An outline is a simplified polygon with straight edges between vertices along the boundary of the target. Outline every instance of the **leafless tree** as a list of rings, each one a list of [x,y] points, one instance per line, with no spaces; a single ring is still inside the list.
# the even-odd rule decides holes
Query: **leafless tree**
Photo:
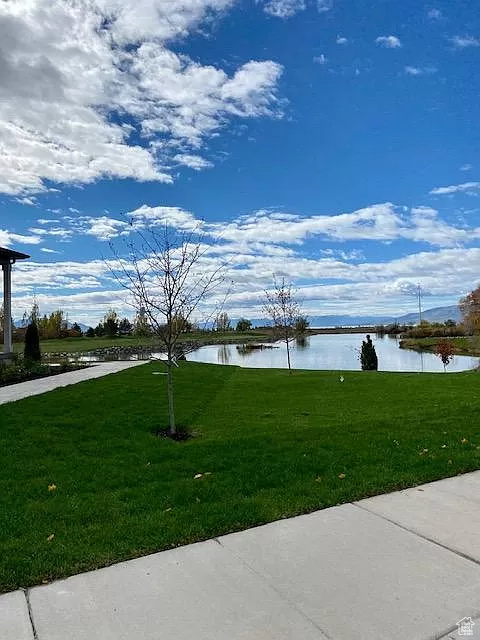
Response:
[[[225,332],[229,331],[231,327],[230,318],[226,312],[220,312],[215,319],[214,326],[215,330],[219,332]]]
[[[273,289],[265,291],[266,302],[263,306],[263,311],[272,321],[275,333],[277,333],[286,344],[288,368],[291,374],[290,344],[296,334],[296,324],[301,312],[299,303],[295,298],[295,292],[292,288],[291,282],[287,284],[284,277],[280,282],[274,277],[273,284]]]
[[[131,294],[131,302],[139,315],[148,320],[149,325],[165,351],[166,357],[169,422],[169,434],[174,437],[177,432],[175,413],[173,373],[179,351],[184,354],[190,349],[185,344],[180,348],[179,342],[182,335],[191,324],[192,317],[201,311],[202,305],[206,308],[207,300],[216,288],[224,282],[225,265],[209,258],[207,254],[211,244],[206,244],[205,238],[197,229],[186,232],[179,232],[166,226],[139,231],[137,240],[127,242],[128,256],[121,256],[116,248],[111,245],[116,258],[112,272],[117,281]],[[211,311],[209,317],[213,317],[214,311]]]

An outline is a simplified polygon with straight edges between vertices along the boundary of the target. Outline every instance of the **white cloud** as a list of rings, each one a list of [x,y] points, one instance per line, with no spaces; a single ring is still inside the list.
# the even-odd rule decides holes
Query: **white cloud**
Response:
[[[13,243],[25,244],[30,245],[35,245],[39,244],[43,240],[37,235],[32,235],[28,236],[11,232],[7,230],[0,229],[0,246],[5,247],[9,246]]]
[[[209,232],[218,234],[224,241],[239,242],[248,242],[267,237],[272,242],[287,245],[300,245],[313,236],[339,242],[358,240],[367,241],[382,241],[386,242],[403,239],[445,247],[454,246],[480,236],[480,230],[468,230],[451,226],[440,219],[436,210],[425,207],[416,207],[406,214],[403,208],[397,207],[390,203],[384,203],[363,208],[353,212],[334,215],[323,215],[282,220],[275,216],[274,212],[260,211],[254,216],[226,223],[212,223],[208,225]]]
[[[305,10],[312,0],[256,0],[257,4],[262,3],[264,12],[275,17],[285,19],[290,18],[300,12]],[[327,12],[331,10],[333,6],[333,0],[316,0],[316,4],[318,12],[321,13]]]
[[[457,193],[466,193],[469,195],[480,195],[480,182],[468,182],[462,184],[456,185],[452,185],[443,187],[439,187],[432,189],[429,193],[432,195],[449,195]]]
[[[458,169],[466,172],[472,170],[473,166],[473,165],[468,163],[463,165]]]
[[[311,237],[317,237],[336,242],[354,241],[378,241],[389,242],[403,238],[416,242],[423,242],[431,245],[447,247],[464,243],[479,236],[480,230],[452,226],[443,221],[436,210],[428,207],[415,207],[410,210],[387,203],[367,207],[348,213],[304,217],[294,214],[272,210],[261,210],[228,222],[205,222],[196,218],[194,214],[178,207],[144,205],[118,218],[107,216],[81,216],[73,218],[64,215],[62,227],[29,228],[34,238],[58,237],[63,240],[71,238],[75,235],[90,235],[101,241],[109,240],[151,227],[167,225],[180,231],[199,230],[208,237],[218,237],[222,243],[235,244],[241,253],[248,253],[255,243],[259,243],[258,247],[270,246],[269,255],[273,245],[290,246],[301,245]],[[431,193],[444,194],[468,185],[461,185],[457,187],[439,188]],[[480,183],[468,183],[470,191],[476,184],[480,190]],[[261,242],[258,238],[266,238],[269,242]]]
[[[121,217],[65,216],[62,220],[70,234],[90,234],[103,240],[166,224],[178,230],[200,229],[204,236],[205,251],[199,269],[228,264],[227,280],[233,291],[228,300],[229,311],[259,318],[264,289],[271,283],[272,273],[295,279],[310,313],[344,310],[351,313],[362,311],[367,298],[371,312],[376,307],[384,312],[390,307],[397,313],[404,298],[420,280],[423,288],[439,299],[446,296],[459,298],[461,291],[476,283],[480,266],[480,248],[464,248],[480,239],[480,228],[456,225],[447,222],[432,207],[397,207],[390,203],[383,203],[341,214],[305,216],[279,210],[260,210],[229,222],[201,222],[193,213],[177,207],[144,205]],[[118,290],[109,268],[117,262],[112,253],[111,259],[84,262],[66,261],[39,263],[28,261],[16,265],[15,317],[31,306],[32,294],[35,289],[43,312],[62,307],[81,321],[98,321],[108,307],[113,306],[123,313],[128,309],[124,292]],[[379,242],[390,243],[402,240],[429,245],[432,249],[400,258],[372,261],[367,258],[371,245]],[[51,225],[44,225],[40,235],[30,236],[36,244],[47,237]],[[356,245],[345,245],[349,241],[362,241],[363,254]],[[43,254],[50,254],[55,250],[42,246]],[[15,243],[22,236],[15,235],[8,238]]]
[[[226,9],[233,4],[235,0],[176,0],[168,2],[161,0],[96,0],[96,4],[104,17],[111,18],[111,35],[118,44],[136,43],[150,39],[169,41],[179,36],[185,36],[206,17],[212,12],[218,12]]]
[[[32,206],[37,206],[37,202],[35,197],[33,196],[29,197],[25,196],[26,197],[15,198],[15,201],[20,204]]]
[[[73,234],[73,230],[63,227],[51,227],[49,228],[29,228],[29,231],[39,236],[50,236],[60,238],[64,240],[70,238]]]
[[[129,226],[127,222],[107,217],[108,216],[102,216],[97,218],[91,217],[83,217],[79,219],[80,227],[77,229],[87,235],[90,235],[101,241],[108,241],[115,237],[129,233]]]
[[[206,18],[229,7],[234,0],[90,0],[86,2],[65,2],[61,0],[11,0],[0,4],[0,142],[2,149],[0,160],[0,193],[28,196],[47,189],[45,181],[64,184],[89,183],[102,177],[131,178],[141,181],[172,182],[168,161],[178,153],[190,154],[233,118],[250,118],[278,114],[276,92],[281,66],[271,61],[248,61],[230,75],[218,68],[205,66],[167,48],[173,38],[186,36]]]
[[[348,39],[345,37],[339,35],[336,39],[336,44],[340,45],[344,45],[348,44]]]
[[[210,168],[214,165],[211,162],[205,159],[200,156],[192,154],[178,154],[173,157],[173,160],[181,165],[186,166],[193,169],[198,171],[203,169]]]
[[[433,67],[415,67],[406,65],[405,68],[405,72],[407,75],[416,76],[430,75],[436,73],[437,69]]]
[[[319,13],[327,12],[331,10],[333,7],[333,0],[317,0],[317,8]]]
[[[461,36],[457,35],[450,38],[450,41],[456,49],[463,49],[473,47],[480,47],[480,38],[468,35]]]
[[[427,15],[429,19],[434,20],[440,20],[444,17],[443,16],[442,12],[438,9],[437,8],[433,8],[428,11]]]
[[[400,40],[398,37],[391,35],[387,36],[381,36],[377,37],[375,42],[381,46],[392,49],[396,48],[400,48],[402,45]]]
[[[43,247],[39,250],[45,253],[54,254],[59,254],[60,252],[49,248]]]
[[[317,64],[324,65],[327,63],[327,59],[325,55],[323,53],[319,55],[321,56],[315,56],[313,59],[313,61]]]
[[[264,12],[266,13],[279,18],[289,18],[301,11],[306,9],[305,0],[270,0],[264,4]]]
[[[160,206],[154,207],[144,205],[139,208],[127,214],[126,217],[132,220],[134,227],[140,229],[146,226],[162,226],[167,225],[177,229],[186,231],[195,229],[202,225],[201,221],[195,218],[195,216],[190,212],[177,207]]]

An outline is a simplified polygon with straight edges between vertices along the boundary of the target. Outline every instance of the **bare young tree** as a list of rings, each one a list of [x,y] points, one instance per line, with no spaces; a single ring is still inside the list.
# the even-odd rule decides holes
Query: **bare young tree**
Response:
[[[280,283],[274,277],[272,290],[266,290],[265,293],[266,302],[263,306],[263,311],[272,321],[275,333],[277,333],[286,344],[288,368],[291,374],[290,344],[296,334],[296,324],[301,312],[299,303],[295,298],[295,292],[292,288],[291,283],[287,283],[283,277]]]
[[[181,336],[191,324],[193,315],[199,312],[209,296],[224,280],[224,265],[215,260],[209,260],[206,254],[210,246],[205,243],[205,239],[199,231],[177,232],[166,225],[162,228],[153,228],[138,232],[138,241],[128,241],[128,257],[122,257],[112,245],[112,248],[117,259],[112,271],[117,281],[131,294],[132,303],[138,314],[146,320],[165,351],[166,357],[168,409],[169,413],[169,433],[173,438],[177,432],[175,413],[173,372],[179,352],[186,353],[189,347],[179,345]]]
[[[224,333],[230,331],[231,325],[230,318],[226,312],[222,312],[217,315],[214,323],[214,327],[216,331]]]

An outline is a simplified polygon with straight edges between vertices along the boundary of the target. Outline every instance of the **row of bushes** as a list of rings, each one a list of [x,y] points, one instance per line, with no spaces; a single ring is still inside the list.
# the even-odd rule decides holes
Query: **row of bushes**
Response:
[[[402,337],[407,338],[416,338],[439,337],[450,338],[468,335],[463,325],[447,326],[438,326],[432,325],[428,326],[423,325],[409,329],[402,334]]]
[[[0,364],[0,386],[4,386],[57,374],[73,370],[78,368],[78,366],[64,361],[54,368],[49,365],[31,361],[20,358],[15,358],[13,362]]]

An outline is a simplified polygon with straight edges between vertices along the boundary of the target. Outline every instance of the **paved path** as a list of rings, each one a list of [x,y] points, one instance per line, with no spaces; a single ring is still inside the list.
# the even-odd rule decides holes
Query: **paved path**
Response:
[[[186,640],[416,640],[480,638],[480,471],[446,480],[321,511],[126,562],[22,592],[18,591],[0,597],[0,636],[1,640]],[[471,629],[473,635],[457,634],[457,623],[464,619],[463,633]]]
[[[105,376],[106,375],[119,372],[132,367],[143,364],[147,361],[118,361],[103,363],[83,369],[20,383],[0,388],[0,405],[28,397],[42,394],[60,387],[64,387],[84,381]]]

